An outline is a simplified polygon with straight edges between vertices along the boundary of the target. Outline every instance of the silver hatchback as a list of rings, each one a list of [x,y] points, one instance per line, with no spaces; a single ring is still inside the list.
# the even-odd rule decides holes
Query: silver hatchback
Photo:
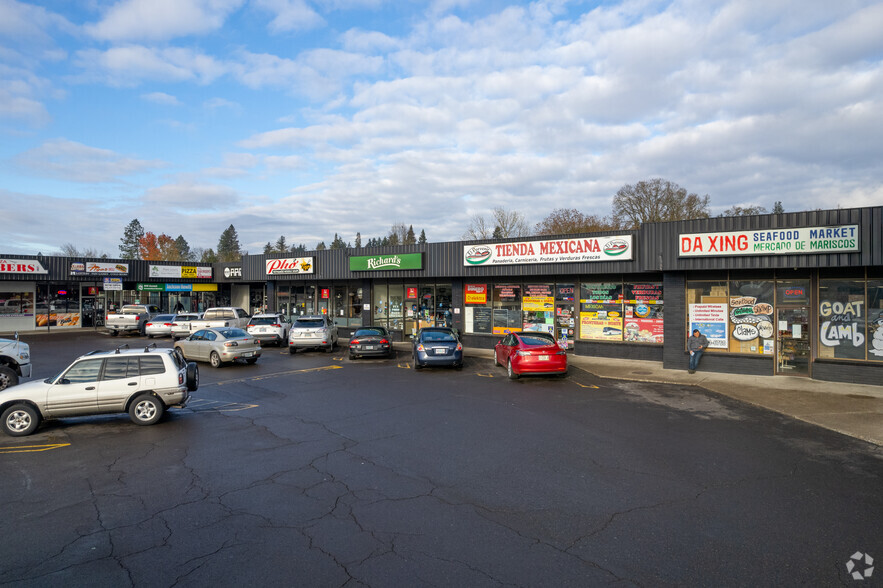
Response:
[[[338,332],[337,327],[329,317],[324,315],[299,316],[292,325],[289,333],[288,344],[290,354],[295,354],[298,349],[322,349],[327,352],[332,350],[338,344]]]

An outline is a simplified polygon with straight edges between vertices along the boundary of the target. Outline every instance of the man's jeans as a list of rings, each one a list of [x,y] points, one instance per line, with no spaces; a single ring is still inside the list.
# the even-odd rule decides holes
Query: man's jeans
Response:
[[[699,361],[704,351],[705,350],[699,350],[697,351],[693,351],[690,357],[689,362],[689,370],[696,370],[698,366]]]

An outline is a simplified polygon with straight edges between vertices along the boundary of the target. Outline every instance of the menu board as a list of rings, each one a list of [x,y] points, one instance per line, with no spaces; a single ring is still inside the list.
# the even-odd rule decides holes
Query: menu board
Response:
[[[480,307],[466,309],[472,311],[472,332],[477,333],[493,333],[494,314],[492,308]]]
[[[648,284],[630,284],[626,286],[626,291],[625,295],[626,301],[635,304],[639,303],[654,304],[663,304],[663,293],[662,284],[656,283],[650,283]]]

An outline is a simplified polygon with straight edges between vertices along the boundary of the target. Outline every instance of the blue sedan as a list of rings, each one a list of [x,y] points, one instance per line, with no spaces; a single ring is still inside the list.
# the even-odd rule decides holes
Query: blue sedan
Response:
[[[444,327],[431,327],[420,330],[413,341],[413,369],[418,370],[426,366],[452,366],[459,370],[463,365],[463,348],[458,336],[453,329]]]

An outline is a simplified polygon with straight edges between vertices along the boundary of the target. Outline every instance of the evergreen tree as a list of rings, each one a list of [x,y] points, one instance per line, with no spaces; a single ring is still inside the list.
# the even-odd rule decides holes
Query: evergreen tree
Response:
[[[238,261],[241,257],[240,246],[236,230],[232,224],[221,234],[218,244],[217,255],[219,261],[228,262]]]
[[[189,245],[185,238],[180,234],[175,240],[175,246],[177,250],[178,256],[178,260],[183,261],[190,261],[193,259],[193,255]]]
[[[421,230],[420,236],[419,236],[418,240],[418,244],[422,245],[427,243],[427,239],[426,237],[425,230]]]
[[[325,241],[321,241],[317,244],[316,249],[318,251],[326,250],[327,248],[325,243],[323,242]]]
[[[389,237],[383,237],[383,238],[380,242],[380,246],[387,246],[391,245]]]
[[[343,241],[341,237],[335,232],[334,239],[329,249],[343,249],[347,247],[347,243]]]
[[[410,225],[407,232],[406,236],[403,242],[404,245],[409,245],[416,244],[417,240],[413,229],[413,225]]]
[[[121,243],[119,247],[122,259],[138,259],[140,243],[140,239],[144,237],[145,233],[144,229],[138,219],[134,219],[125,227],[123,237],[120,239]]]
[[[360,232],[357,232],[355,238],[354,248],[360,248],[362,247],[362,243],[361,236]]]
[[[203,251],[199,261],[203,263],[215,263],[219,261],[219,258],[211,248],[210,248]]]
[[[394,233],[392,233],[388,238],[388,245],[393,246],[399,246],[401,243],[398,235]]]
[[[284,234],[277,239],[275,246],[275,252],[284,255],[288,253],[288,246],[285,239]]]
[[[772,214],[781,214],[785,212],[781,201],[776,201],[774,204],[772,211]]]
[[[498,225],[496,225],[492,234],[492,239],[500,239],[504,238],[504,236],[502,228]]]
[[[293,247],[291,251],[292,255],[296,256],[300,256],[307,252],[307,248],[306,246],[303,242],[295,247]]]
[[[273,245],[268,241],[265,245],[263,251],[264,255],[272,255],[274,250]]]

